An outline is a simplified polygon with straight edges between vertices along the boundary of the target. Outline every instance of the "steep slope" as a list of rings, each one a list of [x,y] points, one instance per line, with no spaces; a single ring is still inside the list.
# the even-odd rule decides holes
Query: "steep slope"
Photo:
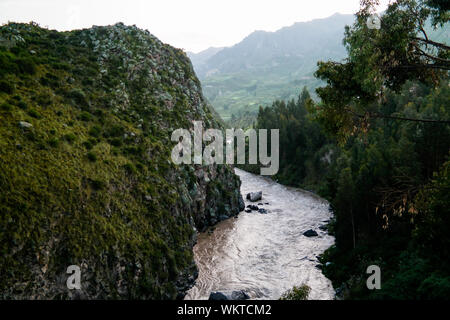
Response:
[[[354,19],[353,15],[336,14],[327,18],[298,23],[281,29],[275,32],[256,31],[234,46],[223,49],[205,61],[198,63],[195,59],[193,62],[196,72],[202,82],[205,95],[224,119],[229,120],[232,114],[237,114],[244,111],[255,111],[260,104],[268,104],[277,99],[286,99],[295,97],[299,94],[302,87],[306,85],[310,90],[316,87],[321,83],[311,75],[315,71],[317,60],[340,60],[346,56],[346,52],[342,42],[345,26],[353,23]]]
[[[194,280],[196,272],[192,252],[196,231],[239,212],[240,181],[229,166],[176,166],[170,161],[171,133],[175,128],[192,128],[192,120],[202,120],[205,127],[220,127],[205,101],[189,60],[183,52],[162,43],[147,31],[121,24],[67,32],[58,32],[40,28],[37,24],[10,24],[0,27],[0,272],[0,298],[111,298],[166,299],[181,298]],[[68,290],[66,268],[71,265],[81,266],[81,290]]]

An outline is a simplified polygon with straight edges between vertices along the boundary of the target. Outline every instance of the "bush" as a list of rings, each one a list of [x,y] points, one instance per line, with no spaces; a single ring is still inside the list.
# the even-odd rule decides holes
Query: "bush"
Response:
[[[432,274],[432,275],[424,280],[421,284],[418,289],[419,298],[429,300],[447,300],[450,295],[450,277],[446,276],[440,276],[436,274]]]
[[[85,93],[79,89],[73,89],[67,93],[67,97],[69,98],[79,106],[84,107],[84,106],[88,106],[88,102],[86,98]]]
[[[92,119],[92,115],[90,113],[86,112],[82,112],[80,115],[80,120],[85,121],[86,121],[86,122],[91,120]]]
[[[37,96],[35,100],[36,101],[38,105],[43,106],[47,106],[51,105],[52,101],[51,97],[49,95],[45,94],[41,94]]]
[[[122,145],[122,140],[119,138],[115,138],[111,140],[110,143],[110,144],[114,146],[119,147]]]
[[[28,106],[26,102],[22,101],[21,101],[17,103],[17,105],[20,109],[25,110],[26,110]]]
[[[105,137],[117,137],[121,136],[125,133],[125,129],[122,126],[118,125],[114,125],[109,128],[108,128],[104,134]]]
[[[96,190],[100,190],[104,188],[105,187],[105,183],[103,181],[97,180],[91,180],[90,183],[92,187]]]
[[[136,172],[136,169],[134,165],[130,163],[128,163],[123,166],[123,167],[127,173],[132,174]]]
[[[53,137],[54,138],[50,138],[48,141],[48,144],[52,147],[56,147],[54,148],[58,147],[59,143],[59,140],[57,138]]]
[[[88,159],[92,162],[93,162],[97,161],[97,155],[93,152],[88,152],[87,155]]]
[[[7,112],[8,112],[12,111],[12,107],[13,109],[12,105],[9,105],[11,104],[4,102],[6,103],[1,104],[0,106],[0,110]]]
[[[280,298],[280,300],[307,300],[311,289],[308,285],[303,284],[299,287],[295,286],[291,289],[285,292]]]
[[[14,90],[14,87],[8,82],[4,80],[1,80],[0,83],[0,92],[3,92],[8,94],[12,94]]]
[[[70,143],[74,142],[76,140],[76,136],[72,133],[67,133],[69,134],[64,135],[64,140],[65,140]]]
[[[88,140],[83,142],[83,146],[88,150],[91,150],[92,149],[94,144],[93,144],[91,140]]]
[[[29,115],[34,118],[39,119],[41,118],[41,116],[35,109],[31,109],[28,111],[28,115]]]
[[[92,136],[97,138],[98,137],[100,136],[101,131],[101,127],[97,126],[99,125],[95,125],[92,127],[91,128],[88,133]]]
[[[36,65],[32,59],[28,58],[20,58],[15,61],[18,66],[19,71],[22,73],[27,74],[31,74],[31,75],[36,73]]]

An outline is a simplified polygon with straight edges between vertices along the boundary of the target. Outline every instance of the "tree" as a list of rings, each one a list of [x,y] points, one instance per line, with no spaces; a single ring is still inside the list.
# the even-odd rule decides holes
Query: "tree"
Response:
[[[380,29],[369,28],[367,22],[379,0],[362,0],[360,10],[356,15],[356,21],[352,27],[346,27],[344,41],[349,57],[342,62],[319,62],[315,76],[327,82],[326,86],[316,90],[323,103],[315,107],[315,114],[329,132],[336,133],[340,141],[344,141],[357,130],[367,130],[370,118],[390,118],[404,120],[426,122],[443,122],[450,123],[449,119],[418,119],[395,115],[381,113],[379,107],[385,100],[385,92],[390,89],[398,93],[407,80],[418,80],[425,83],[437,85],[447,75],[450,68],[450,47],[444,43],[431,39],[425,30],[427,21],[435,28],[446,28],[445,23],[449,21],[448,2],[444,1],[406,0],[399,0],[390,4],[382,17]]]

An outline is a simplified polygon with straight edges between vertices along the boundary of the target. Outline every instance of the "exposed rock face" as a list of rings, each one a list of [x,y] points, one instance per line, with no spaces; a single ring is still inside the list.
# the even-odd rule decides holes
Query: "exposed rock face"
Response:
[[[3,64],[0,73],[3,88],[0,92],[0,104],[8,105],[0,111],[0,239],[2,257],[0,261],[0,298],[73,299],[125,298],[138,299],[180,299],[195,280],[197,271],[193,259],[192,248],[196,240],[196,230],[202,230],[222,219],[237,215],[242,207],[239,179],[228,165],[174,165],[170,160],[171,149],[175,143],[170,141],[172,131],[178,128],[193,129],[192,120],[203,121],[204,129],[221,127],[202,96],[200,84],[187,57],[182,51],[164,44],[147,31],[121,24],[62,33],[41,28],[33,24],[10,24],[0,27],[0,60]],[[81,290],[68,290],[66,269],[71,265],[78,265],[81,270]]]

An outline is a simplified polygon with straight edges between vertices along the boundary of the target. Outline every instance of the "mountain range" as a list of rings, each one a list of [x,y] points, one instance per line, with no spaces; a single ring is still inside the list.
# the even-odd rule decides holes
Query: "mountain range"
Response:
[[[321,81],[313,76],[318,61],[326,61],[331,60],[338,61],[344,59],[347,55],[343,42],[345,26],[353,24],[355,16],[351,14],[341,14],[337,13],[329,17],[303,22],[299,22],[274,32],[255,31],[238,43],[230,47],[222,48],[210,48],[199,53],[187,53],[202,84],[203,93],[223,120],[234,126],[241,127],[249,126],[254,120],[260,105],[269,105],[275,100],[284,100],[296,98],[303,87],[307,87],[313,98],[316,98],[314,89],[321,85]],[[434,30],[428,22],[425,29],[430,38],[440,42],[450,43],[449,25]]]
[[[295,23],[291,26],[283,28],[275,32],[255,31],[234,46],[223,48],[210,48],[197,54],[188,53],[197,75],[201,81],[204,94],[224,120],[229,120],[233,114],[236,116],[248,111],[253,112],[257,110],[259,105],[269,104],[276,99],[286,99],[296,97],[303,86],[313,89],[321,83],[312,76],[318,60],[341,60],[347,55],[342,42],[344,34],[344,27],[353,23],[355,16],[348,14],[335,14],[327,18]]]

